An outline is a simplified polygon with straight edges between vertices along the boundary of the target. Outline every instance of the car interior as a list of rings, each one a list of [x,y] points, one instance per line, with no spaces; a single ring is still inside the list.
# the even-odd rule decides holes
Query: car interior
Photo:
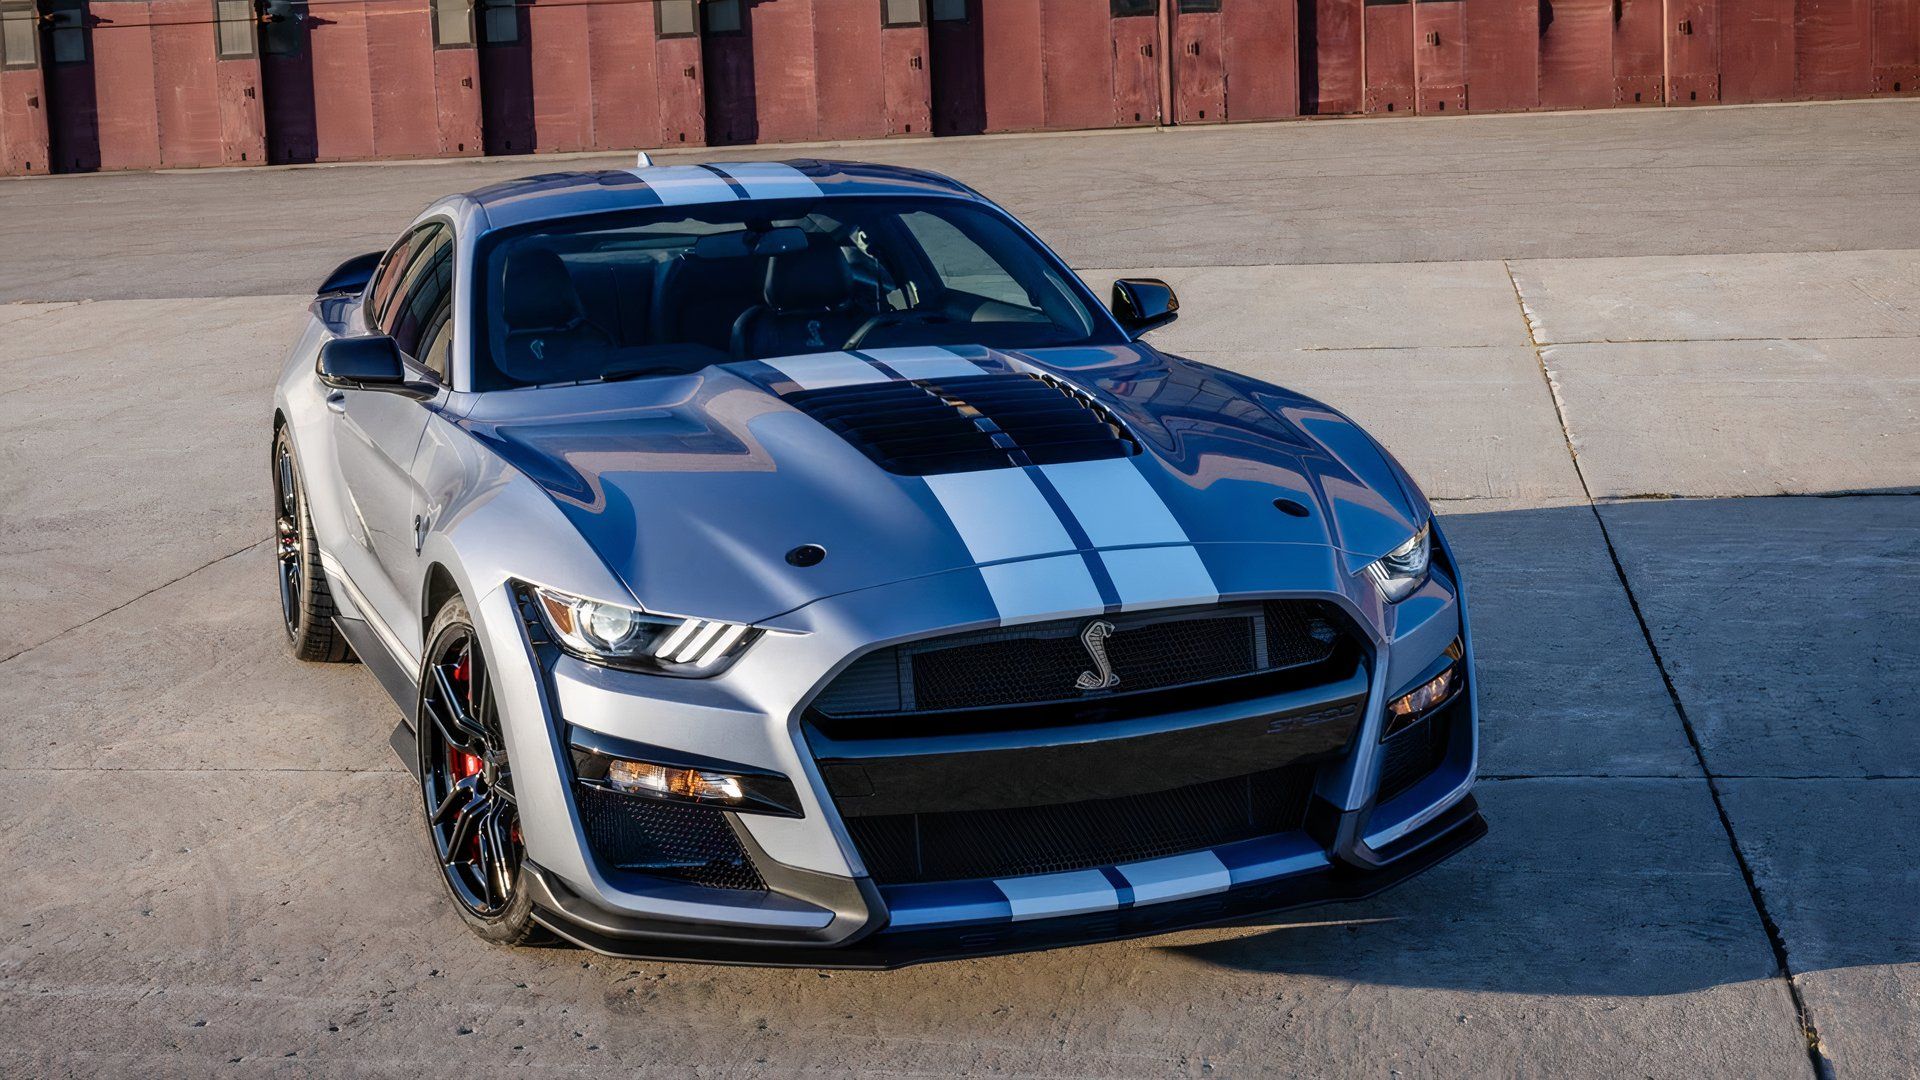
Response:
[[[476,356],[476,382],[479,389],[688,373],[715,363],[858,348],[935,344],[1036,347],[1084,342],[1098,325],[1072,288],[1023,236],[996,219],[959,203],[934,209],[867,206],[864,213],[806,213],[738,220],[655,220],[520,234],[498,245],[486,259],[487,285],[499,290],[497,302],[482,304],[489,321],[485,357]]]

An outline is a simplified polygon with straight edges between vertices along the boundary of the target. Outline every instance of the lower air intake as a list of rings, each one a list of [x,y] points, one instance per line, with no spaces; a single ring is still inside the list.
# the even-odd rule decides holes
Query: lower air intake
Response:
[[[596,858],[608,869],[663,877],[714,888],[761,891],[767,887],[720,810],[665,802],[641,796],[629,796],[585,784],[575,784],[575,794],[587,840]]]
[[[1313,765],[1295,765],[1260,773],[1140,795],[1046,806],[846,818],[846,824],[872,878],[882,884],[1006,877],[1084,869],[1166,856],[1297,829],[1303,822],[1314,779]]]

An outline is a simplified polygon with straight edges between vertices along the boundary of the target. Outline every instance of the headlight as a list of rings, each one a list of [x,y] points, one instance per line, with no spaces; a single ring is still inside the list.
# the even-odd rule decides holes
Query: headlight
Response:
[[[1413,593],[1428,578],[1431,552],[1430,524],[1423,524],[1416,534],[1409,540],[1366,567],[1365,572],[1375,583],[1384,599],[1390,603],[1397,603]]]
[[[759,634],[752,626],[715,620],[658,616],[631,607],[578,597],[541,586],[530,586],[548,628],[567,650],[584,659],[637,670],[684,677],[706,677],[720,672]]]

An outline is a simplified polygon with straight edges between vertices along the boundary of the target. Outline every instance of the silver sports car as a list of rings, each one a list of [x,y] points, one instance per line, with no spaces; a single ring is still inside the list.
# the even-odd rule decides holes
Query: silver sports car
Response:
[[[1342,414],[1298,394],[1156,350],[1139,339],[1177,316],[1173,290],[1150,278],[1116,281],[1107,307],[1018,221],[963,184],[925,171],[799,160],[532,176],[435,202],[388,251],[348,260],[322,286],[275,392],[272,445],[280,598],[293,651],[304,660],[360,659],[403,709],[395,741],[417,772],[429,842],[457,911],[485,939],[514,944],[546,933],[613,954],[758,963],[878,966],[1131,936],[1373,893],[1477,840],[1475,679],[1459,569],[1421,492],[1390,455]]]

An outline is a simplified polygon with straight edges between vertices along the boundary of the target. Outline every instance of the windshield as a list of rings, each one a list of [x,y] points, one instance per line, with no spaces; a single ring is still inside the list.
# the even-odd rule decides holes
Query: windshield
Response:
[[[829,351],[913,345],[973,345],[1017,349],[1119,341],[1110,323],[1089,309],[1084,290],[1004,216],[980,205],[949,199],[839,197],[656,208],[569,222],[549,222],[500,234],[481,254],[477,305],[484,332],[475,336],[473,384],[476,390],[697,371],[712,363]]]

